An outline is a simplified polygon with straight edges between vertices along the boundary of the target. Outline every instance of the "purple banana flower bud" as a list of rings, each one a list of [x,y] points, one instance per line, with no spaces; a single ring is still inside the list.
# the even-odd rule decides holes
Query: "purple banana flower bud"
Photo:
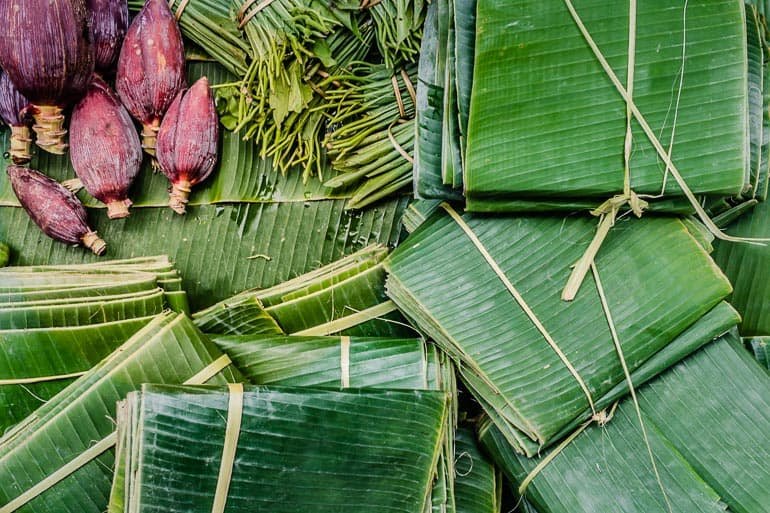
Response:
[[[137,133],[129,114],[106,83],[96,76],[86,94],[73,110],[70,123],[71,161],[76,173],[89,193],[107,206],[108,215],[111,219],[127,217],[129,213],[128,208],[132,203],[128,198],[128,190],[139,172],[142,160],[142,151]]]
[[[184,214],[191,187],[205,180],[212,172],[217,160],[218,132],[218,118],[212,94],[206,77],[202,77],[188,90],[184,90],[175,98],[162,122],[157,139],[157,158],[162,171],[172,183],[169,206],[179,214]]]
[[[116,90],[127,110],[142,124],[142,145],[147,153],[154,156],[157,133],[163,116],[178,93],[186,85],[184,49],[180,30],[166,0],[147,0],[143,7],[131,23],[120,52],[116,77]]]
[[[4,21],[6,29],[0,32],[0,64],[18,89],[31,103],[30,111],[36,120],[33,128],[37,134],[36,144],[50,153],[62,154],[66,151],[63,109],[79,99],[89,84],[94,67],[92,39],[84,0],[0,0],[0,18]]]
[[[88,226],[85,209],[73,193],[54,180],[35,170],[11,165],[7,170],[11,185],[19,201],[32,219],[46,235],[56,240],[72,244],[82,244],[98,255],[103,254],[106,248],[106,243]]]
[[[0,120],[11,127],[10,154],[14,164],[26,164],[31,158],[31,135],[30,124],[22,112],[29,102],[15,87],[6,73],[0,68]]]
[[[123,39],[128,27],[128,9],[127,0],[85,0],[89,12],[94,44],[96,70],[105,73],[109,72],[117,60]]]

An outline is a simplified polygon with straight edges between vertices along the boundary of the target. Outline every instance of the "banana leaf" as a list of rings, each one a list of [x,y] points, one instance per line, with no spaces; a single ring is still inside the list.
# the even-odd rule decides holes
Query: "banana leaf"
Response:
[[[191,380],[198,383],[210,380],[211,384],[223,384],[241,379],[240,375],[216,347],[200,333],[184,314],[169,313],[159,315],[93,368],[43,405],[0,439],[0,510],[4,513],[14,511],[26,512],[45,511],[102,513],[107,507],[114,457],[115,403],[146,382],[179,384]]]
[[[526,495],[542,511],[596,511],[600,508],[614,510],[622,506],[624,511],[664,510],[659,507],[629,509],[629,491],[633,491],[634,502],[643,506],[639,498],[647,494],[662,496],[661,485],[675,511],[703,511],[707,509],[677,507],[674,503],[684,494],[693,494],[705,484],[731,511],[745,513],[763,510],[768,502],[767,435],[770,418],[769,398],[770,376],[744,349],[734,330],[706,346],[640,389],[638,395],[643,420],[662,479],[660,485],[648,477],[646,484],[635,485],[640,476],[652,476],[647,450],[641,443],[643,437],[630,400],[624,401],[618,408],[612,421],[603,427],[593,425],[583,431],[558,453],[528,484]],[[514,454],[510,447],[506,447],[501,433],[487,423],[481,431],[481,440],[514,483],[521,483],[537,462]],[[666,478],[669,462],[675,459],[693,476],[686,481]],[[649,467],[625,474],[624,467],[635,460]],[[570,480],[572,475],[581,475],[581,481]]]
[[[387,248],[373,245],[325,266],[273,287],[261,290],[247,290],[197,313],[193,317],[198,327],[205,332],[228,335],[249,334],[273,334],[324,335],[335,334],[368,336],[411,336],[414,332],[387,299],[384,290],[384,271],[381,263],[387,254]]]
[[[594,225],[590,219],[578,217],[488,217],[458,214],[446,205],[411,234],[384,263],[389,273],[386,291],[407,318],[431,338],[457,362],[461,378],[518,449],[532,456],[566,426],[585,419],[585,410],[625,379],[594,276],[589,276],[573,302],[562,301],[559,296],[573,264],[581,255],[593,237]],[[628,369],[633,372],[717,305],[731,290],[729,283],[705,251],[679,220],[671,218],[623,219],[615,224],[594,264]]]
[[[770,246],[735,243],[719,240],[714,243],[714,259],[730,280],[734,288],[730,301],[740,313],[743,319],[740,328],[741,335],[748,337],[770,335],[770,275],[767,271],[770,260]],[[766,202],[755,205],[750,214],[739,217],[729,228],[731,233],[741,237],[770,237],[770,206]]]
[[[595,206],[624,190],[623,154],[625,141],[626,104],[579,29],[568,8],[571,3],[622,88],[628,88],[629,5],[624,3],[609,6],[599,0],[582,0],[569,3],[562,0],[511,2],[491,0],[477,2],[475,55],[464,182],[467,210],[493,211],[512,208],[509,199],[561,201],[592,198]],[[633,151],[630,160],[630,189],[642,195],[682,198],[682,185],[671,176],[647,134],[656,138],[694,194],[732,196],[741,193],[749,184],[748,167],[749,149],[748,126],[746,25],[743,3],[734,0],[662,1],[641,2],[634,17],[635,36],[633,102],[649,127],[643,131],[639,115],[631,121]]]
[[[431,213],[438,209],[441,202],[441,200],[425,200],[417,199],[409,203],[411,204],[406,208],[402,217],[402,223],[405,229],[408,233],[412,232],[429,217]]]
[[[228,492],[224,492],[228,512],[269,511],[274,513],[304,511],[335,512],[348,505],[376,510],[423,513],[448,415],[448,395],[438,391],[418,391],[346,389],[341,391],[273,386],[245,386],[242,393],[243,405]],[[128,394],[126,412],[119,422],[121,446],[119,467],[125,474],[117,478],[109,509],[111,513],[126,511],[207,512],[212,510],[229,420],[229,392],[221,387],[181,387],[146,385],[141,392]]]
[[[770,370],[770,349],[768,349],[768,343],[770,343],[770,337],[751,337],[744,340],[746,345],[750,348],[757,360],[764,366]]]
[[[502,497],[502,477],[501,473],[481,450],[476,439],[475,431],[467,426],[459,426],[455,433],[455,500],[457,513],[500,513]]]
[[[542,468],[526,489],[525,498],[541,513],[594,513],[598,511],[622,511],[626,513],[646,513],[652,511],[669,511],[706,513],[727,511],[727,507],[715,490],[706,483],[646,417],[647,438],[656,460],[664,495],[652,469],[641,429],[631,403],[625,402],[615,411],[611,422],[604,427],[590,426],[557,454],[554,459]],[[484,419],[479,425],[479,438],[484,449],[489,453],[511,483],[519,485],[542,460],[525,458],[515,452],[502,434],[489,419]]]
[[[9,255],[10,251],[8,247],[5,243],[1,242],[0,243],[0,267],[3,267],[7,265],[9,259]]]
[[[228,355],[236,366],[252,384],[325,387],[334,388],[371,388],[443,390],[449,394],[451,411],[448,417],[431,498],[431,510],[439,512],[454,512],[454,451],[451,438],[456,422],[456,387],[454,369],[444,354],[420,339],[407,339],[356,337],[286,336],[260,337],[242,335],[214,337],[213,341]]]
[[[770,374],[745,350],[737,333],[732,332],[699,351],[646,386],[639,394],[639,401],[643,411],[700,476],[718,493],[735,513],[749,513],[764,510],[770,503],[770,489],[766,486],[770,479],[770,447],[767,443],[770,426]]]
[[[345,212],[343,200],[330,201],[290,202],[271,205],[236,205],[200,207],[187,216],[179,216],[168,209],[136,209],[126,223],[111,221],[100,215],[92,215],[93,226],[108,243],[108,253],[114,258],[125,258],[143,254],[167,253],[173,260],[181,276],[189,278],[185,281],[191,308],[195,311],[251,287],[268,287],[302,273],[320,264],[325,264],[373,243],[392,244],[396,242],[400,229],[400,215],[406,203],[405,199],[397,199],[359,213]],[[49,239],[41,234],[22,209],[0,207],[0,237],[5,238],[14,250],[12,262],[17,265],[29,265],[47,262],[66,263],[89,263],[99,261],[98,257]]]
[[[0,403],[5,413],[0,419],[0,433],[23,419],[111,353],[153,318],[145,317],[105,323],[74,327],[4,330],[0,330]]]

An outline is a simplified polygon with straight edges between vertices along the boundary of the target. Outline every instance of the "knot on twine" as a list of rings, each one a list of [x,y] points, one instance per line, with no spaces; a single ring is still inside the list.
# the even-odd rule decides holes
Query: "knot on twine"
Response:
[[[596,208],[589,212],[595,216],[602,216],[609,215],[615,219],[620,209],[627,205],[637,218],[641,218],[644,211],[649,206],[648,202],[644,200],[632,190],[629,189],[622,194],[615,195],[607,200]]]

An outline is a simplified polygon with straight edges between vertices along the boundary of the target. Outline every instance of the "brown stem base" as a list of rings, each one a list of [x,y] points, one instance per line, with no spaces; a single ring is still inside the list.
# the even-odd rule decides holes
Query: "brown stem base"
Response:
[[[14,163],[15,164],[19,165],[27,163],[31,160],[31,146],[32,140],[30,128],[26,126],[11,126],[11,136],[9,153]]]
[[[156,156],[157,135],[160,127],[160,123],[159,119],[152,122],[143,124],[141,133],[142,139],[141,145],[145,152],[153,157]]]
[[[64,154],[69,146],[63,141],[66,134],[66,129],[64,129],[64,116],[60,107],[56,106],[35,106],[33,115],[35,122],[33,129],[37,135],[36,144],[45,151],[55,154]]]
[[[129,208],[133,203],[128,199],[124,200],[117,200],[110,202],[106,204],[108,218],[113,219],[119,219],[127,217],[130,215]]]
[[[93,253],[99,256],[105,253],[106,247],[106,242],[99,238],[96,232],[88,231],[81,239],[84,246],[92,250]]]
[[[186,214],[186,205],[189,201],[189,195],[191,191],[191,184],[188,180],[183,180],[173,184],[172,185],[170,192],[169,207],[177,213],[182,214]]]

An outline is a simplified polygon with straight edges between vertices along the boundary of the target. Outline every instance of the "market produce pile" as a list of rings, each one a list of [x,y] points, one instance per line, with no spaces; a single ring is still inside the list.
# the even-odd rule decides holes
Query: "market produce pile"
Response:
[[[770,106],[768,2],[756,0],[631,0],[610,5],[600,0],[271,0],[0,0],[7,30],[0,34],[0,141],[5,153],[0,182],[0,452],[0,512],[272,512],[364,510],[424,513],[577,512],[765,512],[770,501],[770,241]]]

